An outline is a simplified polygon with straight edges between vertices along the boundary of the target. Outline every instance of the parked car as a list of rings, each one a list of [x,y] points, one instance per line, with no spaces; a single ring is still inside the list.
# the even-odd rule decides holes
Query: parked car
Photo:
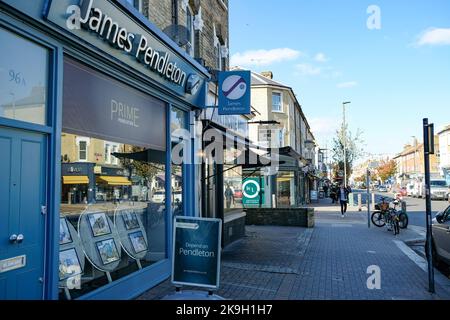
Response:
[[[164,203],[165,199],[165,192],[163,191],[156,191],[155,193],[154,191],[152,198],[152,202],[160,204]]]
[[[388,190],[386,186],[382,185],[381,184],[378,188],[378,191],[381,192],[385,193],[389,191]]]
[[[413,197],[414,193],[414,185],[415,184],[412,183],[408,184],[406,188],[407,190],[407,196],[409,197]]]
[[[402,187],[401,189],[400,187],[399,193],[400,193],[402,197],[407,197],[407,189],[406,187]]]
[[[448,200],[449,191],[449,187],[445,179],[432,179],[430,182],[430,191],[431,199],[434,200]],[[425,194],[424,190],[422,194]]]
[[[450,206],[445,210],[438,213],[433,221],[432,230],[433,228],[432,240],[433,258],[436,265],[443,262],[450,265]]]

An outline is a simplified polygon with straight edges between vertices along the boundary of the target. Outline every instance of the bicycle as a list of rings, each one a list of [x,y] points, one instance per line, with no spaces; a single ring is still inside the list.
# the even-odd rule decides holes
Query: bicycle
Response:
[[[394,206],[393,208],[390,208],[389,204],[384,201],[384,197],[381,204],[376,205],[376,210],[372,215],[371,220],[374,225],[380,228],[384,227],[388,224],[388,228],[393,228],[395,233],[395,234],[399,234],[399,229],[406,229],[409,221],[408,216],[404,212],[400,212],[396,209],[400,202],[396,201],[392,202]]]

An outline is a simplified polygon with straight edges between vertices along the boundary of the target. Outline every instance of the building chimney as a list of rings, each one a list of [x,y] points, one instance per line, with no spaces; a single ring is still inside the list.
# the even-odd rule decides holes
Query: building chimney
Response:
[[[273,78],[273,72],[271,71],[263,71],[265,72],[261,72],[261,75],[267,78],[272,80]]]

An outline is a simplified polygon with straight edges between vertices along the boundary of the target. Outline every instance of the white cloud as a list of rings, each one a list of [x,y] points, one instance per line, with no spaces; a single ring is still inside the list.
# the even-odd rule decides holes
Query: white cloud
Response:
[[[298,72],[302,75],[313,76],[321,74],[322,70],[321,68],[308,64],[297,64],[295,67]]]
[[[324,53],[317,53],[314,58],[315,61],[323,63],[329,61],[329,60]]]
[[[329,118],[323,117],[325,118],[312,118],[308,120],[309,123],[312,131],[315,136],[318,137],[330,136],[330,135],[334,134],[339,127],[341,123],[334,118]]]
[[[421,33],[418,38],[417,43],[418,46],[431,45],[450,45],[450,28],[431,28]]]
[[[355,81],[351,81],[347,82],[344,82],[337,84],[337,88],[352,88],[357,86],[359,84]]]
[[[279,49],[245,51],[245,52],[232,55],[231,60],[231,65],[236,66],[265,66],[284,61],[290,60],[294,60],[299,57],[302,53],[299,51],[288,48],[277,48]]]

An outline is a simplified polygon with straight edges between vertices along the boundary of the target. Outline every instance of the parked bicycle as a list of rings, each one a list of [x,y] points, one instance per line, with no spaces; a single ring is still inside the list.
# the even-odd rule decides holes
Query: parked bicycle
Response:
[[[374,225],[381,228],[387,226],[389,231],[394,231],[395,235],[399,234],[400,229],[406,229],[408,225],[409,221],[407,214],[396,209],[401,204],[396,200],[391,202],[392,206],[387,202],[385,198],[382,198],[382,202],[375,206],[377,210],[372,215],[371,220]]]

